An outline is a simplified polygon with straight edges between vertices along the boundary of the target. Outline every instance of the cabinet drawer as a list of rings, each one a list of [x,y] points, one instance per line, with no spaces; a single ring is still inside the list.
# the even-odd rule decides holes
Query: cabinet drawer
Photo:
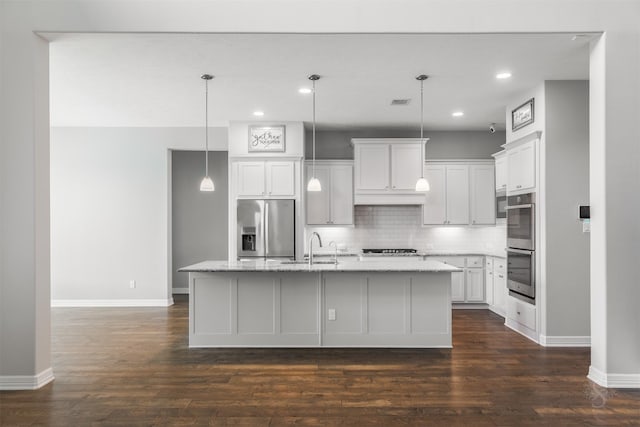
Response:
[[[426,259],[442,262],[446,264],[454,266],[454,267],[463,268],[465,267],[465,257],[454,257],[456,256],[451,257],[433,256],[434,257],[429,257]]]
[[[478,257],[466,257],[466,266],[470,268],[482,268],[484,264],[483,259],[484,258],[480,256]]]
[[[533,330],[536,330],[536,307],[527,303],[518,300],[510,296],[507,298],[507,317]]]
[[[495,257],[493,267],[494,265],[494,273],[498,274],[499,273],[505,275],[506,275],[506,259],[502,258],[496,258]]]

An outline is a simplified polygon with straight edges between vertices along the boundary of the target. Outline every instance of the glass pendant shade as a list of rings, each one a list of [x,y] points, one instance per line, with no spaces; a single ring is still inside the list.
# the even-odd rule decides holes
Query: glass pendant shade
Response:
[[[312,177],[309,181],[307,185],[307,191],[314,192],[318,192],[322,191],[321,185],[320,181],[316,178]]]
[[[430,187],[429,183],[426,178],[422,177],[421,176],[416,183],[415,190],[417,192],[426,192],[430,191]]]
[[[201,182],[200,187],[200,191],[207,192],[211,192],[215,191],[215,187],[213,182],[211,178],[209,176],[205,176]]]

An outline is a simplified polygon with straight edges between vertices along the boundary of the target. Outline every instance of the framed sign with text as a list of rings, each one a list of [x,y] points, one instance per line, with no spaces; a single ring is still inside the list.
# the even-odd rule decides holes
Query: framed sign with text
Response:
[[[512,111],[512,131],[515,131],[534,122],[534,98],[530,99]]]
[[[285,125],[277,125],[275,126],[249,126],[249,139],[248,152],[285,152]]]

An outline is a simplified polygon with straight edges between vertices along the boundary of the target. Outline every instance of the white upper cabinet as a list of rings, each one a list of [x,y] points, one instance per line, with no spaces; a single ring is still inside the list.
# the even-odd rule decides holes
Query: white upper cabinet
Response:
[[[446,198],[447,224],[454,225],[462,225],[469,224],[469,167],[465,165],[451,165],[446,167]]]
[[[428,181],[430,186],[430,191],[425,194],[425,201],[423,207],[423,220],[424,224],[446,224],[447,219],[446,200],[446,166],[442,165],[428,165],[425,169],[425,177]]]
[[[536,185],[536,139],[512,148],[507,148],[507,163],[508,175],[507,192],[510,194],[516,194],[529,192],[535,189]]]
[[[306,221],[308,225],[353,225],[353,166],[348,162],[317,162],[315,175],[320,181],[323,190],[319,192],[306,192]],[[305,184],[312,177],[312,165],[308,163],[306,167],[306,175]]]
[[[389,158],[390,154],[388,144],[357,144],[354,151],[354,155],[356,163],[356,177],[355,188],[359,190],[388,191],[390,186],[389,172],[390,168]]]
[[[423,161],[416,161],[422,157],[421,147],[419,143],[402,143],[400,144],[391,144],[391,190],[402,190],[415,191],[416,180],[422,176],[422,167]]]
[[[494,167],[491,165],[472,165],[470,168],[471,225],[495,224],[495,196],[494,173]]]
[[[237,164],[237,196],[258,197],[295,197],[295,164],[291,161],[239,161]]]
[[[354,187],[356,204],[421,204],[423,200],[422,194],[415,192],[415,184],[422,175],[423,155],[422,147],[424,143],[417,139],[398,138],[400,139],[392,139],[351,139],[354,146],[354,160],[355,178]]]
[[[266,192],[268,196],[284,196],[293,197],[295,194],[295,172],[294,163],[290,161],[266,161]]]
[[[496,190],[507,190],[507,183],[508,179],[507,174],[507,159],[506,152],[503,151],[495,155],[495,186]]]
[[[425,175],[430,185],[430,191],[425,194],[423,209],[423,225],[472,225],[495,224],[495,204],[494,167],[492,163],[484,162],[466,162],[444,163],[433,162],[426,166]]]
[[[427,225],[442,225],[440,224],[452,225],[469,224],[469,167],[466,165],[427,165],[425,175],[430,185],[430,191],[425,194],[425,200],[423,208],[423,223]]]

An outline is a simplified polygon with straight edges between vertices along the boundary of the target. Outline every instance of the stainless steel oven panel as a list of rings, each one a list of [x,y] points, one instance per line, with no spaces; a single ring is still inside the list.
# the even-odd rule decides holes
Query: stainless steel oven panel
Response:
[[[521,205],[515,205],[507,206],[507,247],[514,248],[529,250],[535,250],[535,204],[523,204]]]
[[[535,251],[507,248],[507,286],[509,290],[509,294],[516,297],[531,303],[535,303],[535,270],[536,266],[535,257]]]

